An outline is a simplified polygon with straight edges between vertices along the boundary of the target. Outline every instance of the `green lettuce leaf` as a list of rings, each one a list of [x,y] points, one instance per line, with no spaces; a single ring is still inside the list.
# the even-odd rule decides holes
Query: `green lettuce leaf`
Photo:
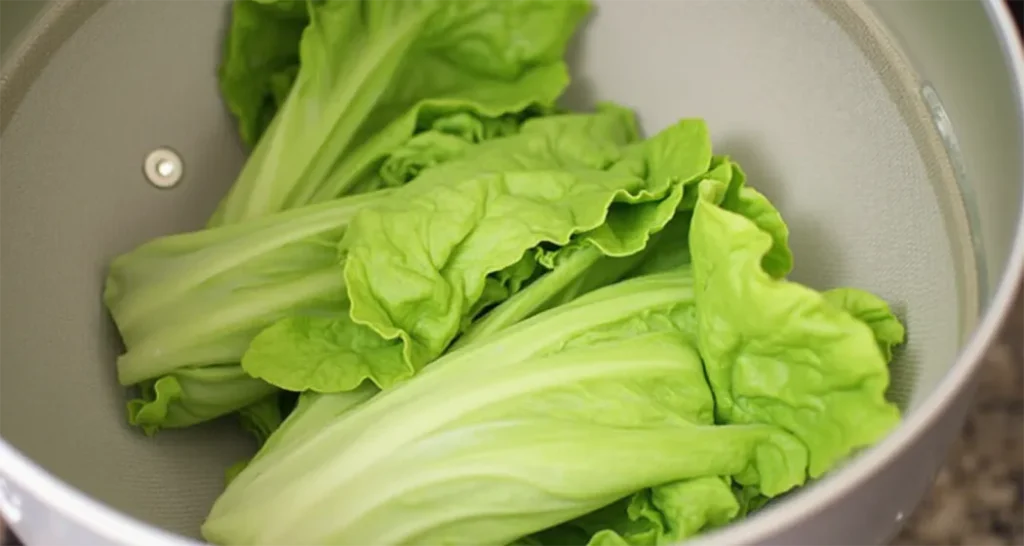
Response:
[[[140,396],[129,401],[127,405],[129,423],[140,428],[149,435],[166,428],[182,428],[194,425],[234,411],[265,398],[276,390],[273,386],[245,374],[238,364],[183,368],[154,380],[145,381],[140,386]],[[266,433],[272,432],[268,426]]]
[[[768,503],[771,499],[762,494],[757,487],[734,485],[733,490],[739,505],[739,511],[735,517],[741,518],[759,510]]]
[[[282,449],[288,449],[293,445],[299,445],[316,434],[319,426],[326,422],[339,417],[346,412],[372,398],[378,391],[371,385],[365,385],[352,391],[335,395],[314,405],[311,401],[318,400],[322,395],[310,392],[298,395],[294,406],[288,413],[287,419],[282,420],[278,396],[269,397],[238,412],[244,427],[255,435],[259,441],[260,449],[254,457],[236,462],[225,471],[225,481],[228,485],[244,470],[260,459],[263,454]],[[249,427],[257,427],[256,431]]]
[[[650,241],[642,251],[631,256],[616,258],[606,258],[579,277],[574,285],[566,289],[559,297],[559,301],[568,301],[582,293],[621,279],[674,270],[688,265],[691,261],[688,242],[689,227],[692,220],[692,210],[696,203],[697,184],[684,185],[684,194],[678,205],[677,212],[660,231],[652,233]],[[707,179],[718,180],[727,185],[730,201],[735,203],[739,189],[745,184],[745,175],[741,168],[726,156],[713,156],[708,171],[701,176],[701,180]]]
[[[463,319],[460,331],[464,333],[471,329],[481,320],[481,316],[491,316],[493,307],[513,297],[526,287],[530,285],[547,270],[538,262],[537,254],[526,252],[518,262],[497,272],[490,274],[485,278],[483,290],[480,297],[473,305]]]
[[[688,229],[692,218],[691,212],[695,202],[695,184],[683,185],[683,195],[674,212],[667,209],[675,200],[667,200],[661,204],[660,219],[655,223],[660,228],[649,230],[648,243],[640,252],[622,257],[603,256],[597,261],[587,266],[585,271],[575,274],[571,282],[553,297],[548,299],[539,310],[562,304],[590,291],[623,279],[679,269],[689,265]],[[733,164],[723,157],[712,157],[710,169],[700,179],[713,178],[728,183],[734,179]],[[736,167],[739,177],[734,183],[742,184],[742,172]]]
[[[903,343],[905,339],[905,328],[892,312],[888,304],[880,298],[868,292],[853,288],[840,288],[824,291],[823,297],[837,307],[844,310],[867,325],[872,331],[886,362],[891,362],[894,347]]]
[[[507,292],[500,294],[502,298],[498,299],[487,292],[490,284],[486,284],[481,299],[474,305],[479,305],[485,298],[502,302],[482,318],[463,327],[463,333],[453,348],[460,347],[492,334],[533,315],[545,308],[559,304],[552,300],[567,290],[567,286],[576,284],[578,280],[604,259],[604,254],[596,247],[588,243],[581,248],[570,248],[571,252],[562,252],[559,263],[550,265],[552,269],[538,278],[525,289],[514,293]],[[533,256],[529,253],[523,256]],[[476,315],[471,311],[470,316]]]
[[[489,351],[500,351],[505,358],[520,359],[535,355],[557,352],[567,347],[578,346],[597,341],[660,331],[691,331],[690,340],[695,339],[696,322],[693,318],[692,276],[688,270],[661,275],[656,275],[611,286],[547,313],[550,323],[560,321],[568,326],[556,332],[547,327],[548,321],[519,323],[507,329],[508,334],[496,342],[488,338],[475,344],[483,347],[469,352],[477,358]],[[325,413],[320,418],[299,420],[296,415],[305,413],[312,407],[309,402],[322,398],[329,401],[317,405],[318,411],[327,412],[331,407],[350,408],[378,391],[372,383],[364,383],[351,391],[327,396],[309,390],[300,395],[298,405],[284,424],[266,443],[279,446],[284,435],[296,435],[296,430],[303,430],[302,435],[311,434],[330,417]],[[248,463],[243,461],[228,471],[231,478],[241,471]],[[264,445],[260,455],[272,448]]]
[[[664,485],[641,491],[592,513],[526,538],[518,543],[562,545],[579,544],[650,545],[675,543],[695,534],[724,524],[758,509],[770,499],[757,485],[742,485],[724,477],[704,477]],[[716,157],[705,179],[716,181],[703,191],[707,201],[745,217],[770,238],[771,245],[759,264],[771,277],[782,278],[792,267],[792,256],[788,248],[788,231],[779,214],[764,197],[752,189],[744,187],[745,175],[739,167],[724,157]],[[696,207],[698,192],[686,196],[680,206],[685,212],[676,215],[666,227],[640,255],[640,262],[627,276],[640,276],[675,270],[686,271],[691,259],[687,241],[693,215],[685,211]],[[871,327],[886,359],[890,359],[892,346],[903,341],[903,327],[880,298],[856,289],[837,289],[824,292],[821,296],[837,307],[845,310]],[[682,306],[670,316],[682,332],[698,332],[696,306]],[[600,328],[582,336],[582,341],[602,336]],[[689,338],[695,346],[700,344],[699,336]]]
[[[401,186],[415,178],[425,169],[459,158],[475,144],[488,140],[517,134],[523,122],[541,114],[543,110],[533,110],[515,115],[508,115],[495,118],[486,118],[464,113],[457,113],[437,118],[429,127],[417,128],[417,132],[408,140],[387,153],[378,171],[370,174],[354,185],[349,193],[364,193],[382,188]]]
[[[767,274],[777,279],[783,278],[793,269],[793,257],[788,245],[788,229],[781,216],[767,198],[752,188],[748,187],[743,187],[738,191],[735,199],[728,199],[721,204],[722,208],[733,212],[751,221],[757,228],[771,237],[772,243],[762,258],[761,266]]]
[[[688,242],[689,230],[692,217],[691,212],[680,212],[674,216],[661,232],[657,234],[645,250],[634,257],[633,262],[622,264],[626,270],[622,277],[634,277],[665,272],[687,266],[691,263],[691,259]]]
[[[568,542],[549,531],[537,537],[539,543],[563,546],[574,544],[594,546],[660,546],[677,543],[702,531],[723,525],[733,520],[739,512],[740,506],[732,490],[729,479],[715,476],[704,476],[697,478],[673,482],[641,491],[622,501],[573,521],[566,527],[574,527],[573,531],[559,530],[560,535],[574,531],[574,541]]]
[[[571,281],[556,296],[549,298],[538,310],[562,304],[590,291],[627,278],[670,271],[685,267],[690,263],[688,232],[692,216],[691,212],[695,201],[695,184],[683,185],[683,195],[675,211],[667,210],[674,200],[666,200],[659,211],[661,218],[655,224],[659,228],[650,230],[648,234],[648,243],[640,252],[622,257],[603,256],[598,260],[586,266],[585,270],[574,274]],[[718,178],[728,183],[733,177],[732,163],[721,157],[712,157],[710,170],[700,178]],[[742,178],[737,182],[742,185]]]
[[[305,1],[285,0],[271,2],[256,0],[237,0],[232,3],[231,22],[224,47],[223,58],[218,73],[221,95],[230,112],[237,118],[239,132],[243,142],[251,148],[256,144],[285,100],[297,73],[299,64],[299,41],[309,21]]]
[[[124,385],[144,382],[143,391],[150,393],[162,376],[180,369],[208,366],[236,366],[235,375],[244,376],[239,364],[254,335],[284,317],[308,318],[346,316],[347,304],[341,260],[337,247],[352,217],[360,210],[389,197],[391,189],[301,208],[233,225],[159,238],[113,260],[109,271],[103,297],[128,350],[118,358],[118,373]],[[193,392],[198,381],[208,378],[203,414],[182,410],[195,418],[188,421],[173,418],[177,410],[145,409],[152,406],[189,404],[188,398],[148,395],[131,402],[131,415],[142,414],[139,423],[152,431],[162,427],[186,426],[239,409],[248,399],[226,391],[219,406],[208,403],[222,375],[189,374]],[[460,140],[465,146],[519,132],[519,118],[483,119],[466,114],[441,117],[421,136],[440,135]],[[404,179],[425,168],[453,159],[423,146],[418,149],[429,161],[408,153],[403,167],[393,167],[389,174]],[[162,393],[176,392],[175,378],[160,383]],[[159,421],[160,415],[170,415],[166,424]],[[395,151],[402,155],[405,146]]]
[[[466,319],[481,310],[480,302],[491,303],[508,293],[496,275],[523,265],[525,255],[544,241],[566,245],[575,233],[585,233],[604,222],[611,201],[671,200],[672,180],[665,179],[648,191],[646,179],[605,170],[622,157],[624,146],[636,139],[636,125],[631,111],[607,106],[596,114],[556,116],[527,121],[517,135],[482,142],[463,158],[426,170],[391,199],[360,212],[353,220],[341,248],[346,252],[345,281],[352,284],[350,317],[284,320],[256,336],[241,363],[248,373],[289,390],[329,392],[351,389],[368,378],[383,388],[410,377],[434,358],[465,328]],[[636,252],[646,242],[641,229],[614,239],[615,232],[598,233],[586,240],[606,245],[602,252]],[[392,332],[394,328],[414,322],[423,336],[414,343]],[[638,221],[658,219],[653,214],[637,214]],[[529,270],[511,275],[511,279],[528,278]],[[402,316],[401,324],[381,322]],[[629,216],[628,209],[615,214]]]
[[[377,192],[277,214],[240,224],[157,238],[111,261],[103,296],[127,349],[117,360],[119,380],[126,386],[188,367],[237,363],[255,334],[282,317],[297,315],[313,316],[337,311],[346,299],[337,246],[356,211],[387,198],[387,192]]]
[[[712,199],[723,208],[745,216],[771,235],[773,244],[762,265],[774,278],[784,278],[792,269],[793,257],[788,245],[788,228],[778,212],[765,197],[752,188],[746,186],[746,174],[739,165],[726,156],[714,156],[710,170],[701,178],[720,182]],[[680,211],[648,247],[634,260],[638,262],[626,276],[636,276],[667,271],[689,264],[692,260],[688,242],[693,210],[697,202],[697,185],[691,185],[680,205]]]
[[[386,202],[361,212],[354,220],[341,245],[348,252],[344,270],[351,303],[350,320],[340,319],[333,325],[320,321],[315,332],[290,319],[258,335],[242,361],[247,372],[285,389],[333,392],[350,389],[366,378],[385,388],[409,377],[440,354],[464,328],[466,316],[474,312],[488,285],[488,275],[519,263],[524,254],[541,245],[587,245],[582,251],[622,257],[642,250],[650,235],[670,219],[682,197],[683,185],[705,173],[711,158],[706,127],[700,120],[685,120],[644,143],[622,151],[635,135],[632,115],[613,108],[595,115],[550,117],[525,123],[519,135],[478,145],[472,155],[427,171]],[[492,325],[487,331],[497,330],[530,314],[530,304]],[[391,348],[367,343],[375,332]],[[348,369],[328,373],[323,368],[334,364]],[[314,342],[306,332],[325,334]],[[633,175],[638,170],[652,177],[647,179]]]
[[[696,287],[700,350],[716,402],[716,413],[721,423],[761,423],[777,425],[794,434],[809,448],[811,477],[819,477],[855,449],[872,444],[889,431],[899,420],[898,410],[883,397],[889,380],[886,362],[868,326],[811,289],[775,277],[788,265],[777,245],[781,243],[776,215],[764,198],[748,192],[748,204],[739,208],[752,218],[717,205],[727,188],[715,179],[702,182],[689,236]]]
[[[239,420],[242,427],[254,437],[259,445],[263,445],[267,440],[280,426],[283,420],[278,392],[276,392],[244,408],[239,411]]]
[[[290,92],[257,144],[237,180],[211,220],[209,225],[229,224],[310,203],[326,201],[345,194],[378,168],[389,153],[437,118],[463,111],[490,118],[553,104],[569,82],[562,56],[569,39],[590,5],[577,0],[504,2],[477,0],[356,1],[326,2],[306,1],[309,21],[299,42],[299,68]],[[266,94],[256,87],[251,93]]]
[[[337,245],[350,219],[359,208],[387,196],[386,191],[371,195],[347,198],[236,225],[158,238],[114,259],[109,269],[103,297],[127,350],[117,358],[118,376],[123,385],[141,384],[142,396],[129,402],[129,420],[151,433],[161,428],[185,427],[238,410],[276,390],[270,385],[243,372],[239,362],[255,334],[285,316],[315,316],[348,308]]]
[[[434,119],[430,130],[416,134],[398,148],[388,154],[381,166],[379,179],[384,187],[398,187],[410,181],[420,174],[423,170],[461,157],[473,144],[513,135],[518,132],[523,121],[530,119],[531,112],[524,115],[509,115],[496,118],[484,118],[464,113],[458,113]]]
[[[584,248],[570,248],[576,262],[589,252],[591,261],[600,255],[625,256],[642,250],[652,231],[660,229],[671,217],[681,197],[681,185],[706,171],[710,155],[707,133],[702,121],[682,122],[644,143],[648,180],[617,170],[617,163],[601,171],[615,156],[602,157],[578,141],[595,142],[583,132],[533,131],[528,123],[522,138],[499,141],[516,164],[509,169],[491,168],[487,162],[479,169],[483,174],[431,185],[429,192],[405,191],[402,197],[358,216],[345,240],[348,256],[346,271],[353,320],[370,327],[386,339],[401,338],[410,367],[414,369],[439,355],[458,332],[461,320],[482,294],[487,275],[517,263],[525,253],[543,243],[564,246],[575,240]],[[559,148],[562,142],[571,143],[571,153],[546,155]],[[552,170],[569,161],[582,163],[576,169]],[[402,243],[395,245],[398,233],[410,233]],[[444,167],[427,175],[448,176]],[[454,170],[464,166],[455,161],[449,164]],[[534,148],[545,153],[530,156]],[[593,160],[589,169],[581,160]],[[673,140],[676,149],[664,144]]]
[[[571,347],[591,344],[600,341],[663,331],[681,332],[696,328],[696,322],[685,318],[680,323],[676,320],[687,315],[680,310],[693,307],[694,298],[692,273],[685,270],[625,281],[597,290],[570,303],[547,311],[540,316],[514,324],[501,332],[502,336],[491,336],[469,345],[460,351],[467,362],[498,351],[502,358],[511,361],[558,352]],[[314,393],[304,392],[302,398],[314,398]],[[561,328],[552,330],[551,325],[562,322]],[[367,383],[360,390],[370,388]]]
[[[654,535],[653,545],[672,544],[706,530],[722,526],[728,523],[738,515],[740,507],[731,487],[731,479],[715,476],[707,476],[699,478],[676,482],[655,487],[636,496],[631,504],[632,512],[637,520],[647,520],[656,532],[644,532],[646,536]]]
[[[281,388],[293,391],[337,392],[354,389],[370,376],[377,385],[390,386],[409,377],[409,366],[393,341],[381,338],[374,330],[356,323],[344,312],[330,316],[298,316],[281,319],[255,336],[242,358],[242,365],[246,372]]]
[[[460,338],[456,346],[460,346],[549,308],[566,303],[588,292],[624,278],[653,259],[650,246],[657,245],[660,254],[677,255],[676,246],[656,243],[663,237],[661,231],[673,223],[679,224],[677,211],[686,207],[684,194],[693,191],[693,182],[699,178],[722,176],[714,166],[723,160],[711,157],[710,142],[705,126],[699,122],[684,122],[643,143],[632,146],[611,170],[651,173],[651,169],[664,169],[658,176],[676,183],[667,198],[657,201],[612,204],[603,223],[595,229],[576,236],[576,244],[542,254],[542,263],[552,270],[521,293],[511,297],[477,323]],[[686,250],[686,241],[672,230],[664,239]],[[675,260],[673,266],[683,266],[686,262]],[[723,174],[728,182],[732,171]],[[657,271],[667,271],[672,268],[663,267]]]
[[[697,352],[677,330],[655,331],[637,337],[631,328],[592,344],[566,344],[574,337],[596,327],[629,322],[629,318],[693,299],[654,297],[672,283],[681,288],[688,282],[681,278],[662,277],[627,281],[593,292],[441,358],[413,381],[405,382],[330,420],[310,419],[302,428],[314,432],[300,444],[276,447],[270,444],[235,478],[215,504],[203,527],[204,538],[216,543],[320,543],[503,544],[595,510],[636,491],[661,484],[708,476],[733,476],[776,495],[804,481],[806,449],[790,435],[771,425],[714,426],[714,402]],[[286,506],[271,499],[292,499]],[[591,449],[599,437],[602,449]]]
[[[702,531],[723,525],[736,517],[740,509],[739,503],[731,488],[729,479],[712,475],[669,483],[643,490],[600,509],[553,528],[547,529],[520,540],[518,544],[542,546],[658,546],[677,543]]]
[[[241,426],[255,438],[257,445],[262,446],[282,424],[283,418],[279,393],[276,392],[238,410],[238,416]],[[225,483],[230,483],[249,463],[250,459],[243,459],[230,466],[225,472]]]

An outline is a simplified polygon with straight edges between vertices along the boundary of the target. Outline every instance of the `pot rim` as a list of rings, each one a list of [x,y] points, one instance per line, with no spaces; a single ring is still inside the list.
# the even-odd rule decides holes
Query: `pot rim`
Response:
[[[953,365],[934,391],[885,438],[815,484],[805,487],[797,494],[748,518],[689,540],[693,544],[735,544],[746,543],[777,534],[822,510],[862,482],[878,473],[892,460],[924,434],[944,412],[972,383],[972,376],[1005,321],[1014,299],[1019,281],[1024,275],[1024,199],[1022,199],[1016,230],[1009,259],[990,304]],[[56,528],[76,527],[87,530],[105,542],[115,544],[149,544],[167,546],[198,546],[205,544],[185,536],[175,534],[134,518],[88,495],[46,471],[0,437],[0,511],[16,531],[20,520],[44,518]],[[983,0],[983,8],[997,38],[1013,83],[1018,119],[1024,123],[1024,48],[1009,9],[1001,0]],[[18,491],[29,493],[32,503],[49,512],[22,518],[12,517],[11,508],[22,504]],[[45,30],[73,2],[57,6],[43,14],[36,23]],[[0,83],[9,84],[6,73]]]

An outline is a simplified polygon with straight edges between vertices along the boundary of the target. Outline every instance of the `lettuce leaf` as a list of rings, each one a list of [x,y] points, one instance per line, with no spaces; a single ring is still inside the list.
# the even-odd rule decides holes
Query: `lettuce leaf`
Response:
[[[594,546],[659,546],[677,543],[704,530],[724,525],[736,517],[740,509],[739,503],[732,490],[729,479],[715,476],[705,476],[691,479],[677,481],[640,491],[625,499],[563,525],[537,533],[531,537],[533,543],[538,545],[565,546],[576,544]]]
[[[260,450],[254,457],[239,461],[225,471],[225,482],[229,484],[244,470],[266,453],[289,448],[293,445],[301,445],[302,441],[309,439],[318,432],[318,428],[322,423],[339,417],[348,411],[373,397],[379,391],[371,385],[365,385],[352,391],[335,395],[314,405],[311,403],[323,396],[316,393],[308,392],[297,395],[294,406],[287,413],[287,419],[282,419],[279,397],[286,393],[270,397],[241,410],[239,414],[243,426],[255,436],[260,446]]]
[[[129,419],[151,433],[158,429],[188,426],[229,413],[273,390],[269,385],[244,373],[238,364],[254,335],[283,317],[309,318],[347,315],[347,298],[338,243],[357,211],[389,197],[391,189],[309,206],[237,224],[159,238],[116,258],[110,265],[103,298],[125,343],[126,352],[117,359],[118,373],[123,385],[141,384],[142,395],[129,403]],[[424,169],[455,159],[477,143],[518,133],[521,122],[518,118],[484,119],[463,113],[437,119],[433,125],[394,151],[395,163],[385,163],[376,179],[384,186],[406,183]],[[232,367],[230,387],[223,371],[204,373],[202,366]],[[454,148],[430,149],[439,138],[460,142]],[[213,404],[217,389],[224,389],[219,404]],[[204,394],[193,404],[190,392]]]
[[[626,278],[680,269],[689,264],[687,238],[692,208],[696,201],[696,181],[707,179],[720,180],[736,188],[744,184],[745,176],[739,167],[726,157],[711,157],[708,171],[697,177],[692,174],[678,177],[683,183],[675,187],[669,199],[641,204],[613,204],[604,223],[596,230],[576,238],[576,243],[561,249],[541,253],[541,262],[553,270],[537,280],[522,292],[511,297],[466,331],[457,341],[456,348],[541,311],[570,301],[593,290]],[[689,129],[697,131],[689,135],[668,130],[645,144],[632,147],[614,168],[644,173],[652,165],[657,165],[669,155],[681,158],[700,158],[701,166],[710,154],[710,141],[700,133],[707,130],[700,124],[692,124]],[[639,249],[625,256],[602,252],[590,244],[602,236],[611,237],[622,248]],[[688,167],[677,165],[674,172],[688,172]],[[655,151],[645,158],[643,146]],[[596,246],[612,247],[607,242]],[[639,157],[642,163],[632,162]]]
[[[378,171],[369,173],[354,184],[346,193],[351,194],[364,193],[384,188],[398,187],[414,179],[425,169],[459,158],[476,144],[484,141],[517,134],[523,122],[547,112],[539,108],[514,115],[507,115],[496,118],[481,117],[465,113],[456,113],[439,117],[426,126],[417,127],[415,134],[405,142],[398,145],[384,156]]]
[[[545,329],[548,321],[519,323],[506,329],[508,334],[496,342],[489,338],[473,344],[474,350],[467,354],[482,355],[489,351],[499,351],[505,358],[520,359],[543,353],[550,353],[600,340],[657,331],[682,331],[695,330],[696,323],[688,309],[693,310],[692,276],[687,270],[670,274],[655,275],[612,286],[546,313],[551,322],[562,321],[568,326],[556,331]],[[379,390],[371,383],[364,383],[354,390],[329,396],[307,391],[299,395],[299,405],[291,415],[302,414],[308,402],[322,397],[334,401],[316,406],[322,408],[337,405],[348,407],[355,404],[347,401],[368,397]],[[299,421],[290,417],[268,443],[279,444],[284,431],[302,428],[299,423],[308,423],[306,434],[312,434],[320,425],[313,420]],[[261,453],[271,448],[264,447]]]
[[[297,74],[299,63],[299,41],[309,19],[304,1],[284,0],[271,2],[256,0],[237,0],[232,3],[230,26],[224,46],[223,59],[218,72],[221,95],[230,112],[237,118],[239,131],[242,141],[251,148],[256,144],[285,100]]]
[[[567,290],[567,286],[577,283],[579,279],[604,259],[604,254],[595,246],[587,244],[581,248],[570,248],[571,252],[562,252],[558,265],[552,264],[551,270],[537,279],[526,288],[513,294],[503,293],[504,298],[489,298],[502,303],[479,319],[464,327],[462,333],[453,348],[461,347],[492,334],[533,315],[547,307],[549,302]],[[491,285],[486,283],[483,297],[487,297],[487,287]]]
[[[762,196],[749,192],[738,213],[716,205],[727,188],[716,180],[703,181],[689,235],[697,297],[700,351],[716,401],[716,414],[721,424],[760,423],[777,425],[797,436],[807,447],[810,455],[809,475],[817,478],[848,455],[853,449],[873,444],[899,422],[899,411],[883,397],[889,380],[886,357],[880,351],[871,328],[817,292],[775,276],[788,268],[787,253],[779,248],[782,239],[776,213]]]
[[[286,99],[255,146],[240,175],[211,220],[210,225],[230,224],[302,205],[329,200],[348,193],[370,173],[376,172],[385,157],[422,127],[443,116],[463,111],[491,119],[553,104],[569,82],[561,57],[577,24],[589,10],[589,4],[578,0],[501,2],[481,0],[350,1],[330,2],[310,0],[305,3],[309,21],[298,44],[299,68]],[[243,63],[271,66],[290,55],[290,45],[282,53],[241,55]],[[267,96],[263,84],[246,91],[247,105]],[[251,41],[260,29],[239,34],[238,41]],[[245,22],[238,22],[234,32],[245,30]],[[264,114],[246,114],[249,118],[265,119]],[[260,23],[260,28],[277,28],[275,24]],[[291,7],[276,11],[291,14]],[[265,74],[254,79],[267,80]]]
[[[899,410],[885,399],[891,348],[903,340],[904,329],[883,300],[856,289],[836,289],[821,293],[785,280],[794,265],[785,222],[766,197],[746,185],[746,173],[726,156],[713,156],[703,123],[686,120],[650,140],[639,141],[621,113],[610,110],[590,116],[554,116],[525,123],[517,135],[475,147],[442,164],[427,168],[386,201],[358,213],[341,243],[352,315],[284,319],[258,335],[243,359],[303,385],[342,384],[350,392],[306,393],[295,411],[220,496],[201,531],[209,541],[225,543],[260,542],[663,546],[728,523],[834,467],[853,451],[876,441],[898,422]],[[401,336],[381,335],[380,323],[360,324],[356,301],[373,306]],[[543,183],[506,184],[510,175],[543,173]],[[504,206],[506,197],[528,196],[527,205]],[[569,175],[571,192],[549,174]],[[507,225],[503,215],[530,220]],[[358,276],[347,275],[353,262],[362,267]],[[562,218],[555,202],[573,211]]]
[[[116,359],[119,379],[123,385],[140,384],[142,396],[128,403],[129,421],[150,433],[162,428],[177,428],[193,425],[240,409],[276,391],[274,387],[243,372],[239,362],[254,335],[284,316],[315,316],[347,310],[347,298],[336,246],[356,210],[387,196],[388,192],[378,192],[282,213],[236,225],[158,238],[116,258],[110,265],[103,298],[127,350]]]
[[[218,543],[321,543],[502,544],[583,515],[651,486],[709,476],[733,476],[773,496],[804,482],[807,452],[801,443],[777,427],[766,425],[715,426],[713,400],[699,356],[674,322],[654,319],[681,305],[694,305],[688,276],[674,273],[626,281],[595,291],[444,356],[416,377],[332,418],[329,411],[316,418],[310,410],[348,393],[318,395],[305,410],[289,417],[281,431],[292,427],[308,431],[290,443],[274,444],[272,439],[216,502],[202,530],[205,539]],[[647,332],[638,336],[634,322],[652,319]],[[600,338],[584,336],[597,328],[607,333]],[[601,438],[602,449],[591,449],[595,438]]]
[[[285,319],[257,336],[241,362],[248,373],[288,390],[330,392],[352,389],[367,377],[383,389],[409,377],[442,353],[464,327],[466,317],[474,312],[488,285],[488,276],[519,263],[525,254],[545,244],[612,256],[625,256],[641,251],[652,233],[665,225],[681,201],[684,185],[706,172],[711,158],[707,129],[701,120],[685,120],[647,141],[624,149],[636,136],[632,113],[611,107],[596,115],[555,116],[527,122],[517,136],[482,143],[468,156],[426,171],[385,203],[363,210],[354,220],[341,245],[347,253],[345,276],[351,305],[349,318],[305,320]],[[488,329],[496,330],[529,315],[529,304]],[[544,260],[550,264],[557,259],[550,255]]]
[[[189,367],[237,363],[255,334],[281,317],[298,314],[311,315],[334,312],[347,300],[336,246],[357,210],[388,197],[386,192],[377,192],[277,214],[245,223],[158,238],[112,260],[104,289],[104,300],[127,348],[117,361],[119,379],[125,386]]]
[[[129,424],[141,427],[149,436],[163,428],[185,428],[218,417],[259,401],[276,391],[275,387],[247,375],[237,364],[182,368],[155,380],[146,381],[140,385],[140,396],[128,402],[127,407]],[[276,425],[263,421],[261,436],[268,436]]]
[[[265,397],[254,403],[247,406],[239,411],[239,421],[243,429],[250,433],[256,440],[259,445],[263,445],[275,431],[279,428],[283,421],[281,401],[277,392]]]
[[[539,125],[527,124],[520,139],[501,141],[504,153],[517,163],[505,169],[487,162],[481,170],[483,174],[432,186],[429,192],[406,191],[407,200],[397,199],[358,216],[345,240],[349,255],[345,268],[353,320],[370,327],[385,339],[402,339],[406,359],[414,369],[438,356],[458,333],[461,319],[481,296],[487,274],[515,264],[525,252],[543,243],[560,247],[576,241],[585,248],[571,250],[578,255],[626,256],[642,250],[652,232],[662,227],[671,217],[681,197],[681,185],[706,171],[711,154],[706,129],[700,121],[684,121],[643,144],[647,179],[620,170],[617,162],[602,170],[615,156],[602,157],[582,144],[595,142],[581,132],[530,131]],[[555,150],[564,142],[572,144],[571,154],[530,154],[530,149]],[[569,170],[552,170],[561,163],[576,160],[594,160]],[[427,173],[437,177],[448,176],[447,168]],[[401,233],[411,234],[399,244],[390,244]],[[452,162],[452,170],[463,167],[460,163]],[[664,144],[671,140],[678,148]]]
[[[865,291],[853,288],[839,288],[826,291],[822,294],[825,299],[837,307],[844,310],[867,325],[872,331],[886,362],[892,361],[894,347],[901,344],[905,341],[905,328],[892,312],[887,302],[875,295]]]
[[[645,490],[584,516],[524,538],[516,543],[543,545],[597,544],[638,546],[672,544],[705,530],[720,526],[760,508],[774,495],[765,495],[759,485],[743,484],[724,476],[710,476],[661,485]],[[744,218],[770,242],[759,263],[769,278],[783,278],[792,267],[792,256],[788,248],[788,231],[781,217],[764,196],[745,186],[745,176],[739,166],[722,157],[713,159],[714,165],[704,179],[712,181],[681,204],[683,210],[696,206],[699,194],[704,206],[713,205]],[[891,347],[903,341],[903,327],[880,298],[857,289],[841,288],[824,292],[821,297],[869,326],[886,360],[891,357]],[[684,212],[675,216],[669,224],[641,254],[641,263],[629,272],[629,276],[643,276],[663,271],[686,270],[690,261],[690,249],[686,242],[691,228],[692,214]],[[684,332],[699,332],[698,320],[709,320],[709,313],[699,313],[695,306],[687,306],[674,312],[673,322]],[[877,434],[878,417],[891,415],[890,408],[874,409],[876,415],[862,424],[849,423],[850,427],[863,426],[866,434]],[[776,387],[800,394],[808,385],[785,381]],[[865,370],[870,373],[877,360],[868,359],[852,365],[866,365]],[[735,248],[718,244],[713,246],[725,255],[736,252]],[[729,327],[729,318],[713,314],[710,319]],[[765,350],[777,347],[773,337],[761,343]],[[744,292],[745,304],[764,305]],[[773,349],[782,364],[789,360],[783,352]],[[700,347],[703,337],[694,335],[689,342]],[[866,401],[878,396],[878,391],[862,393]],[[735,271],[731,265],[721,269],[723,275]],[[601,336],[599,328],[584,337]],[[819,445],[810,444],[812,458]],[[713,386],[717,384],[709,369]],[[861,446],[856,443],[843,449]],[[740,272],[736,282],[744,278]],[[739,358],[750,358],[742,353]]]

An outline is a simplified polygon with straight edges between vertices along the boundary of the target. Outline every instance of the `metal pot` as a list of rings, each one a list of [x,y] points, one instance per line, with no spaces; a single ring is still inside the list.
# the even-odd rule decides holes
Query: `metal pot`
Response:
[[[894,365],[893,397],[906,407],[904,423],[888,437],[821,480],[748,519],[693,541],[708,544],[870,544],[890,539],[926,492],[964,418],[980,357],[1004,318],[1024,262],[1024,55],[1005,6],[999,2],[905,2],[699,1],[682,2],[598,2],[597,16],[584,29],[571,59],[576,75],[568,100],[582,104],[601,97],[636,107],[648,132],[686,115],[707,118],[719,149],[741,161],[754,184],[777,202],[792,227],[797,279],[817,287],[852,285],[874,291],[891,301],[908,326],[910,340]],[[235,176],[245,155],[217,92],[216,69],[227,8],[224,2],[5,1],[1,3],[3,69],[0,81],[2,330],[0,404],[0,514],[28,544],[189,544],[222,482],[223,468],[252,449],[230,421],[146,438],[125,424],[122,393],[113,376],[118,339],[100,304],[100,288],[108,259],[154,236],[199,227]],[[180,179],[147,181],[142,163],[150,152],[167,147],[181,160]]]

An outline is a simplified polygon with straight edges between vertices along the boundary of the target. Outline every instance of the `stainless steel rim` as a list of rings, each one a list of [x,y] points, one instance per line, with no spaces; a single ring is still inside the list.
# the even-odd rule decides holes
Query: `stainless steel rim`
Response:
[[[1010,308],[1019,281],[1024,273],[1024,201],[1021,202],[1021,212],[1008,265],[987,311],[953,366],[934,392],[893,433],[840,470],[788,500],[755,516],[693,540],[694,544],[726,544],[743,543],[780,532],[815,514],[877,472],[909,445],[921,437],[951,403],[971,384],[973,374],[1003,323]],[[50,474],[0,438],[0,486],[5,479],[19,490],[30,492],[35,499],[62,518],[94,533],[96,537],[110,543],[131,544],[161,544],[169,546],[200,545],[197,541],[170,533],[130,517],[94,499]],[[1024,50],[1008,8],[999,0],[985,0],[984,9],[997,35],[1015,87],[1018,119],[1024,119]],[[55,16],[56,9],[47,14]]]

